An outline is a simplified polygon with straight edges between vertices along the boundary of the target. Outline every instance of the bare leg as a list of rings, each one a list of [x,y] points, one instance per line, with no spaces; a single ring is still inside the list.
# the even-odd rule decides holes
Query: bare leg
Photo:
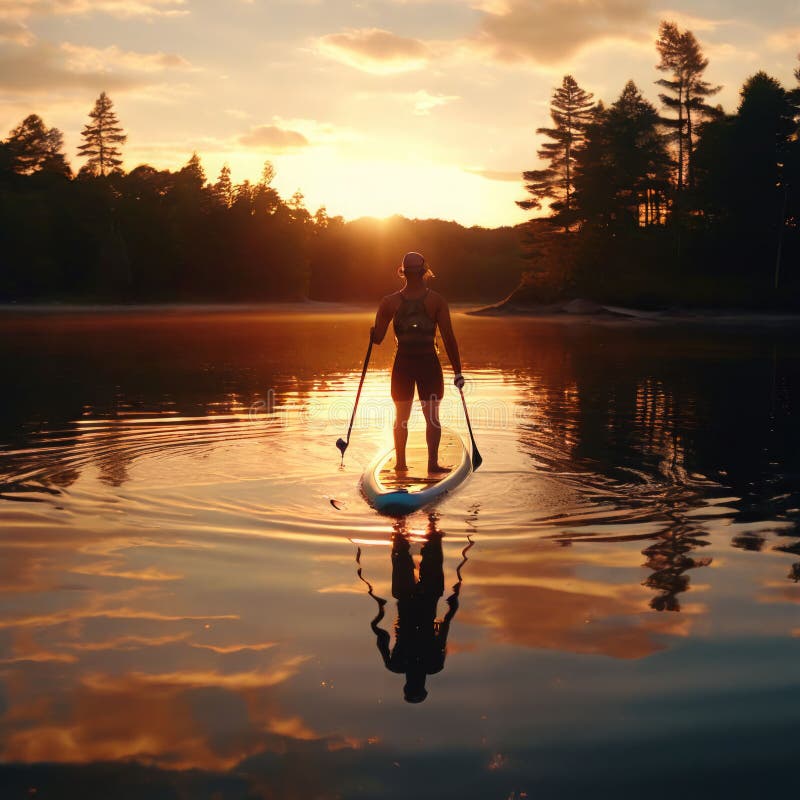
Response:
[[[443,472],[448,470],[438,463],[438,453],[441,436],[441,427],[439,419],[439,411],[440,399],[431,399],[421,403],[423,412],[426,422],[426,440],[428,451],[428,472]]]
[[[406,448],[408,436],[408,422],[411,412],[413,401],[395,401],[395,405],[396,411],[393,431],[396,456],[395,470],[407,470],[406,457]]]

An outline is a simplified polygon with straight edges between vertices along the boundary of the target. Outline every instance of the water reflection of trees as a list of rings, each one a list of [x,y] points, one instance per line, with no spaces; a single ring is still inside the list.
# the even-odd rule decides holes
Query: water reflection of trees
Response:
[[[0,322],[0,357],[14,373],[14,390],[3,395],[3,412],[0,416],[0,445],[8,449],[0,461],[0,494],[19,497],[68,489],[88,465],[98,469],[100,480],[114,487],[127,482],[130,465],[140,452],[156,444],[131,424],[147,417],[205,420],[214,425],[223,416],[246,415],[253,406],[260,421],[286,402],[301,410],[324,384],[319,368],[323,364],[327,380],[355,369],[362,354],[351,346],[359,319],[342,326],[335,318],[267,315],[186,312],[170,315],[158,311],[3,318]],[[209,431],[175,426],[174,445],[183,447],[193,435],[204,439]],[[85,424],[103,420],[103,425]]]
[[[647,565],[655,571],[646,583],[659,591],[654,607],[679,608],[677,596],[689,586],[688,570],[708,564],[691,553],[704,544],[702,524],[683,515],[716,497],[736,495],[725,504],[733,508],[736,523],[794,520],[800,503],[800,429],[791,410],[800,395],[800,355],[792,330],[721,329],[687,326],[578,325],[538,323],[529,341],[515,337],[515,358],[530,365],[518,373],[529,388],[527,403],[532,422],[521,426],[521,441],[537,464],[568,481],[593,502],[614,512],[617,520],[627,510],[635,519],[666,520],[668,525],[644,552]],[[735,547],[759,550],[766,544],[745,533],[731,541]],[[776,535],[797,537],[796,527],[775,527]]]
[[[688,524],[678,516],[674,524],[659,534],[653,544],[644,549],[642,554],[646,556],[645,566],[653,571],[643,584],[657,593],[650,601],[650,607],[657,611],[672,611],[677,612],[681,610],[678,595],[688,590],[690,582],[687,572],[693,569],[710,566],[712,559],[708,557],[696,558],[692,554],[695,549],[707,546],[709,542],[703,538],[703,532],[695,525]]]

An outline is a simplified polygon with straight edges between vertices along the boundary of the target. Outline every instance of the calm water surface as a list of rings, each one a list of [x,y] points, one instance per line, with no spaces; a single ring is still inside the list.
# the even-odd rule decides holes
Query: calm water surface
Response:
[[[6,378],[0,403],[0,782],[3,797],[374,798],[771,797],[796,787],[800,697],[800,338],[797,331],[455,317],[484,467],[433,511],[395,521],[375,515],[359,496],[357,477],[388,435],[390,346],[378,347],[343,467],[334,443],[345,432],[367,342],[368,313],[181,313],[0,317],[0,350]],[[404,702],[404,675],[387,670],[384,658],[396,644],[393,581],[423,547],[432,570],[441,547],[444,584],[437,608],[439,640],[447,643],[444,667],[427,678],[425,702]],[[442,411],[447,424],[465,432],[457,397],[449,390]]]

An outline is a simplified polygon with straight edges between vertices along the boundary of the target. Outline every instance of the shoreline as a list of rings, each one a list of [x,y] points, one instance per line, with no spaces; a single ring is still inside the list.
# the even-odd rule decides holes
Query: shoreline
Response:
[[[532,319],[552,323],[570,323],[636,325],[690,324],[790,326],[800,325],[800,312],[750,310],[738,308],[675,308],[653,311],[581,300],[538,305],[517,304],[507,301],[481,306],[466,302],[454,302],[450,304],[452,312],[475,317]],[[300,300],[257,303],[150,303],[134,304],[112,303],[16,303],[0,304],[0,319],[18,316],[45,317],[52,315],[92,316],[97,315],[171,315],[212,314],[303,313],[314,312],[340,314],[373,312],[376,305],[372,303]]]
[[[800,312],[760,310],[736,308],[688,308],[678,307],[661,310],[645,310],[611,304],[601,304],[582,299],[550,304],[530,305],[504,301],[465,312],[471,316],[486,317],[537,319],[550,322],[588,322],[614,324],[635,324],[640,325],[657,324],[782,325],[800,325]]]

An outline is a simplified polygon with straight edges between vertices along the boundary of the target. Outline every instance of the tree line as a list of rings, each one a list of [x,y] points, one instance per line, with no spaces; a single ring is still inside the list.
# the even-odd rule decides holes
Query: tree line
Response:
[[[800,278],[797,267],[800,256],[800,85],[787,88],[762,70],[748,78],[741,89],[738,108],[731,114],[709,101],[723,88],[707,81],[704,74],[709,63],[693,33],[664,20],[656,40],[661,110],[649,102],[631,79],[611,105],[596,100],[568,74],[554,92],[551,104],[552,126],[536,129],[545,138],[537,153],[545,167],[522,172],[527,196],[517,204],[527,210],[549,210],[548,225],[533,219],[526,233],[526,254],[531,263],[523,291],[532,301],[579,295],[598,300],[644,304],[775,305],[796,304]],[[800,84],[800,66],[794,73]]]
[[[214,182],[208,180],[197,153],[178,171],[160,170],[145,164],[126,172],[122,168],[122,147],[128,141],[109,96],[101,92],[91,112],[77,153],[85,161],[75,175],[64,154],[63,134],[33,113],[24,119],[0,145],[0,301],[173,302],[253,302],[308,298],[322,300],[374,300],[392,289],[398,279],[394,271],[404,251],[420,248],[437,268],[437,285],[455,299],[491,298],[514,287],[523,268],[516,230],[471,228],[440,220],[364,219],[348,222],[328,215],[324,207],[311,214],[300,192],[285,200],[272,185],[276,171],[268,160],[258,181],[234,183],[227,164]]]

